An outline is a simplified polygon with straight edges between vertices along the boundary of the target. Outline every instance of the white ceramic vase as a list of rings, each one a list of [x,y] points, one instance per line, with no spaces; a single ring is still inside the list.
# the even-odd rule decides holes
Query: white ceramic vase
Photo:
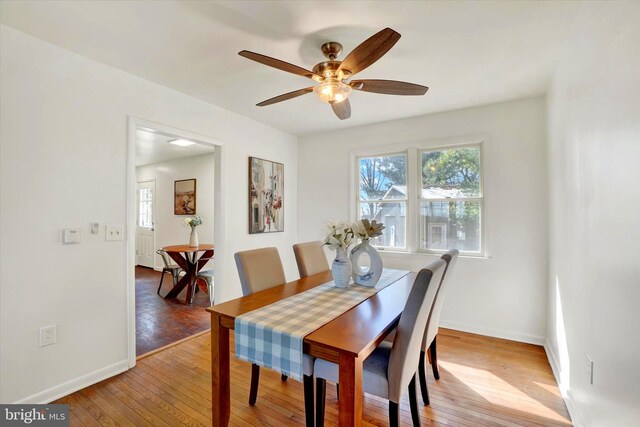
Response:
[[[333,262],[331,270],[335,286],[340,288],[344,288],[348,287],[351,277],[351,264],[348,256],[347,255],[347,248],[337,248],[336,253],[336,257]]]
[[[192,227],[189,244],[190,247],[198,247],[199,245],[198,236],[195,227]]]
[[[376,285],[381,276],[383,268],[382,258],[376,249],[370,245],[369,239],[365,239],[358,245],[353,248],[350,255],[350,258],[352,266],[352,276],[355,283],[360,285],[372,287]],[[370,261],[370,267],[360,266],[359,263],[360,257],[365,253],[369,255]]]

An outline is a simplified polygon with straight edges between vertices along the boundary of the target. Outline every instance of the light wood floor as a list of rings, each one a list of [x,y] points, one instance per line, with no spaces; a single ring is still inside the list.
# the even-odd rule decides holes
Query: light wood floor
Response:
[[[438,338],[441,379],[436,382],[429,371],[430,407],[421,407],[422,425],[451,426],[568,426],[571,422],[542,347],[442,329]],[[56,403],[70,403],[71,425],[173,426],[185,424],[191,426],[210,425],[210,337],[207,333],[140,360],[134,369],[63,398]],[[247,403],[250,372],[250,366],[231,357],[231,424],[237,426],[274,426],[305,425],[301,383],[291,380],[281,383],[280,374],[262,369],[257,405],[251,408]],[[388,426],[387,401],[366,395],[362,425]],[[327,393],[326,426],[337,425],[337,406],[335,388],[329,384]],[[401,421],[404,426],[412,425],[406,395],[401,404]]]

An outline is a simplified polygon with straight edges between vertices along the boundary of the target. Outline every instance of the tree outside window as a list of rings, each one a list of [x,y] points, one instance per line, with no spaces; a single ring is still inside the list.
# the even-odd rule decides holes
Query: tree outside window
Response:
[[[439,231],[446,235],[446,249],[456,248],[463,252],[481,252],[481,236],[480,229],[482,200],[481,183],[481,154],[479,146],[423,151],[421,151],[422,186],[420,208],[420,249],[442,249],[442,241],[434,242],[432,237],[435,224],[439,227]]]
[[[405,153],[396,155],[391,155],[359,158],[359,219],[365,219],[374,220],[385,225],[382,236],[377,237],[370,242],[374,245],[379,247],[406,248],[406,209],[407,157]]]
[[[420,150],[413,148],[404,153],[365,156],[357,158],[358,176],[358,219],[374,220],[385,225],[384,234],[372,240],[372,244],[380,248],[404,249],[408,247],[421,251],[440,252],[455,248],[465,253],[478,254],[482,253],[482,235],[481,230],[483,201],[481,171],[481,145],[476,145]],[[408,178],[407,167],[408,158],[416,158],[420,180]],[[415,215],[417,219],[411,222],[411,236],[407,235],[407,215]],[[408,194],[417,195],[417,202],[408,199]]]

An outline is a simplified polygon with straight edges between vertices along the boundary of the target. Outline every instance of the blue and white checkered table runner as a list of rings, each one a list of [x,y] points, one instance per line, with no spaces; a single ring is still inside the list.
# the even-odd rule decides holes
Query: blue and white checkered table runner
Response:
[[[351,284],[348,288],[336,288],[333,281],[237,317],[235,321],[235,352],[238,359],[269,368],[295,379],[301,382],[303,375],[303,340],[305,336],[347,311],[409,273],[404,270],[384,269],[380,279],[375,287],[368,287]]]

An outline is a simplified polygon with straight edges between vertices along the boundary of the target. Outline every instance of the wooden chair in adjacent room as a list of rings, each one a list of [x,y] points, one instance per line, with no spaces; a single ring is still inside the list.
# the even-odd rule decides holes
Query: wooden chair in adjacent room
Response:
[[[440,259],[431,262],[418,273],[400,318],[394,344],[384,341],[364,360],[362,379],[363,391],[389,400],[389,418],[391,427],[399,425],[399,403],[404,390],[408,388],[411,412],[414,427],[420,425],[420,418],[417,405],[416,388],[416,374],[419,363],[421,343],[446,264],[444,260]],[[338,364],[317,358],[314,364],[314,374],[316,378],[316,427],[324,427],[325,392],[326,381],[339,382],[339,368]]]

